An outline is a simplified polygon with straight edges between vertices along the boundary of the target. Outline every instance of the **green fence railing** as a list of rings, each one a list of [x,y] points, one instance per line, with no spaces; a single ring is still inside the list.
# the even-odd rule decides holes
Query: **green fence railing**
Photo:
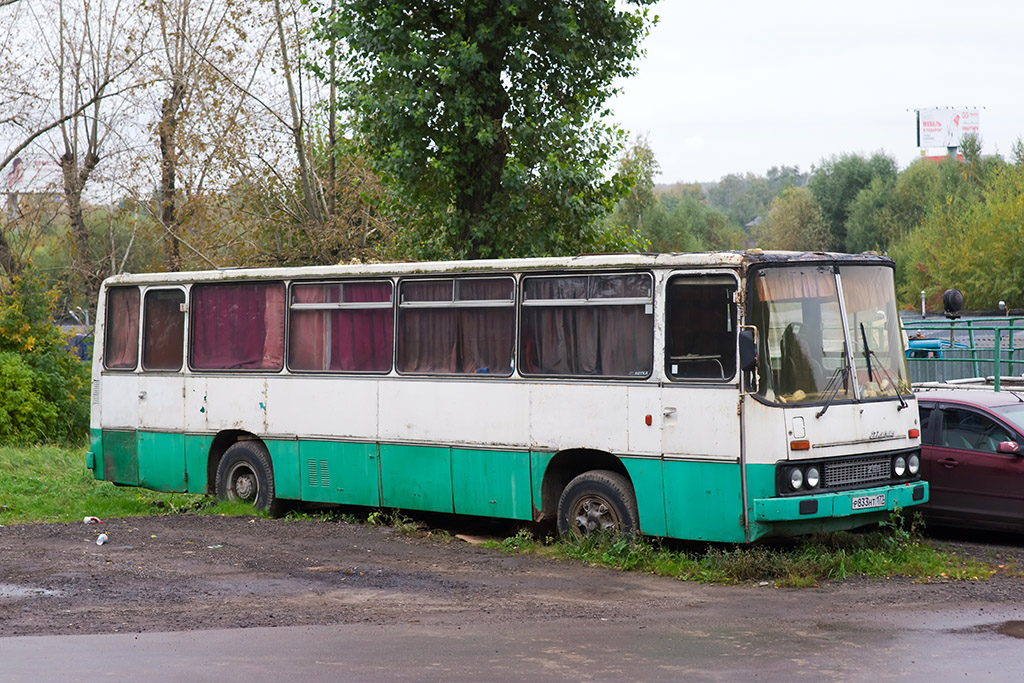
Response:
[[[902,320],[903,327],[911,341],[923,338],[948,343],[948,345],[933,349],[908,349],[908,363],[912,382],[945,381],[987,376],[991,370],[995,391],[999,390],[1002,376],[1010,376],[1024,368],[1024,317],[981,317],[977,318],[950,320]]]

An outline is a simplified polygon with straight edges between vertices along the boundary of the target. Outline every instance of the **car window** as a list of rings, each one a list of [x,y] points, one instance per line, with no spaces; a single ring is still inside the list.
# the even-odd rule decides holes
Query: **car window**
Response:
[[[922,441],[925,445],[935,445],[936,440],[933,435],[933,431],[930,427],[932,422],[931,418],[933,413],[933,405],[929,404],[919,403],[920,425],[920,430]]]
[[[965,450],[994,453],[999,443],[1017,439],[1008,430],[992,420],[978,413],[972,411],[954,408],[944,408],[942,428],[939,445]]]

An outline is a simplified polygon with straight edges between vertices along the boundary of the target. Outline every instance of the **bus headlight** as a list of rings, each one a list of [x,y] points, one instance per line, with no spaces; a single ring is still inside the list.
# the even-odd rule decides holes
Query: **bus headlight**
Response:
[[[818,468],[814,466],[810,466],[806,471],[805,477],[807,488],[812,489],[817,487],[820,482],[820,476]]]
[[[804,478],[802,471],[798,468],[792,468],[790,471],[790,485],[793,490],[798,490],[802,487]]]
[[[920,466],[920,457],[916,454],[911,454],[908,459],[908,470],[911,475],[915,475],[919,472]]]
[[[893,464],[893,471],[896,477],[902,477],[906,472],[907,466],[905,458],[903,456],[899,456],[894,459]]]

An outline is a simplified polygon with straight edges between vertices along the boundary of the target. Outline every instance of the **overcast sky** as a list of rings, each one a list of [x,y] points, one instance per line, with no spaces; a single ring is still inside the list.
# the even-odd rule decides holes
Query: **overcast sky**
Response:
[[[662,18],[645,42],[647,56],[638,63],[639,73],[624,83],[622,94],[610,102],[616,121],[633,135],[646,134],[661,168],[658,183],[714,181],[729,173],[764,173],[773,165],[797,165],[805,172],[826,157],[847,152],[867,155],[884,149],[903,169],[918,156],[915,109],[939,107],[978,107],[983,151],[1008,156],[1015,140],[1024,134],[1024,1],[960,0],[825,2],[818,0],[661,0],[652,10]]]

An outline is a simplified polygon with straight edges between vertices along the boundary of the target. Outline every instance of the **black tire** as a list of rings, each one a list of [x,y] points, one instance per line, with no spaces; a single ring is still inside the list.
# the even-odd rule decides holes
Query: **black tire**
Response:
[[[257,509],[265,510],[274,515],[280,514],[284,504],[276,498],[273,471],[269,455],[265,447],[259,441],[239,441],[228,448],[218,465],[216,477],[216,488],[218,497],[223,500],[238,500],[252,503]]]
[[[635,493],[632,485],[626,477],[615,472],[604,470],[593,470],[581,474],[572,480],[563,491],[558,502],[557,521],[559,533],[583,536],[599,532],[632,533],[640,531]]]

